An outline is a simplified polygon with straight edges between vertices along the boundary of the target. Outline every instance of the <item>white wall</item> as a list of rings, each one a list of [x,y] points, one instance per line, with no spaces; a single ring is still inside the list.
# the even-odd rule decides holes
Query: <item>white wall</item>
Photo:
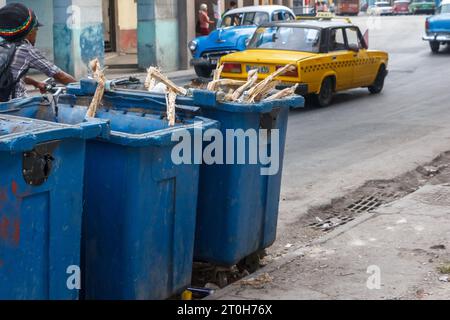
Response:
[[[132,0],[118,0],[118,20],[119,18],[118,24],[121,30],[137,30],[137,5],[136,1]]]

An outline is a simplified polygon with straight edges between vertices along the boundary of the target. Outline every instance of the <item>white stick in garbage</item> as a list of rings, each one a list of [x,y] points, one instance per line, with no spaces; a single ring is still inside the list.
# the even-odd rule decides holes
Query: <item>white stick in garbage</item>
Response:
[[[100,63],[98,59],[94,59],[94,60],[90,62],[90,66],[93,72],[94,79],[97,81],[98,85],[95,93],[87,112],[86,115],[87,118],[91,117],[95,117],[96,113],[97,110],[103,98],[104,93],[105,89],[106,78],[105,78],[103,70],[101,68]]]
[[[176,99],[177,95],[175,91],[169,89],[167,93],[166,94],[167,116],[168,122],[169,122],[169,126],[173,126],[175,125],[176,115]]]
[[[224,67],[224,65],[218,65],[215,71],[214,72],[213,80],[208,84],[207,89],[209,91],[216,91],[217,82],[219,81]]]
[[[249,90],[252,86],[254,86],[258,79],[258,69],[253,69],[248,72],[248,79],[246,83],[236,90],[232,96],[232,100],[235,101],[236,101],[243,95],[245,91]]]
[[[279,69],[270,75],[265,79],[249,90],[247,100],[246,102],[252,103],[255,102],[257,97],[260,97],[264,95],[264,92],[267,92],[273,89],[271,82],[275,81],[276,77],[295,67],[295,65],[289,64],[284,67]]]
[[[154,67],[150,67],[147,71],[147,75],[146,77],[145,84],[144,84],[148,91],[152,91],[156,85],[156,80],[153,76],[153,75],[155,71],[159,71],[158,69]]]
[[[253,102],[259,102],[263,100],[270,94],[272,90],[276,89],[276,85],[277,87],[280,83],[281,82],[277,80],[273,80],[275,81],[270,82],[262,89],[260,93],[256,95]]]
[[[169,89],[173,91],[177,94],[184,96],[186,96],[188,92],[185,88],[177,86],[177,85],[170,80],[164,75],[156,68],[149,68],[147,76],[149,79],[153,78],[160,82],[161,82],[166,85]],[[149,84],[150,86],[150,81]]]
[[[297,84],[289,88],[284,89],[269,97],[264,100],[266,101],[270,101],[278,99],[282,99],[282,98],[294,95],[299,85],[300,84]]]

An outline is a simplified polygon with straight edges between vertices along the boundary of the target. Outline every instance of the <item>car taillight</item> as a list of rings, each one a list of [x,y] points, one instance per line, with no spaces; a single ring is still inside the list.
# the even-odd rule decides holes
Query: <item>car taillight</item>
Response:
[[[297,66],[292,68],[284,72],[281,76],[290,77],[298,77],[299,75]],[[276,68],[277,70],[282,68],[286,66],[277,66]]]
[[[242,73],[242,69],[241,64],[233,63],[224,63],[223,73]]]

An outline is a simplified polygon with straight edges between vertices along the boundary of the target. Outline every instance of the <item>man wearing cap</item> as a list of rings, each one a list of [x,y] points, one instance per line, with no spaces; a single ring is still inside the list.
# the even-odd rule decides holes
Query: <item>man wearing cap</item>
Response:
[[[32,85],[43,93],[45,92],[45,84],[25,76],[30,68],[35,69],[65,85],[77,81],[72,76],[64,72],[59,68],[43,56],[35,46],[38,30],[41,25],[38,20],[34,12],[23,4],[17,3],[10,3],[0,9],[0,37],[4,39],[2,46],[13,50],[14,54],[11,58],[11,62],[8,69],[12,76],[13,88],[10,93],[9,99],[27,96],[25,84]]]

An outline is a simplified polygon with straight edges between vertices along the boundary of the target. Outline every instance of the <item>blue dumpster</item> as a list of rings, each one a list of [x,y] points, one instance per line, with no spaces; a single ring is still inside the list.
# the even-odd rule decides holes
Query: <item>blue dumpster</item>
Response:
[[[203,116],[218,120],[221,125],[222,134],[226,135],[227,130],[254,130],[265,129],[268,133],[267,150],[271,150],[274,134],[274,130],[278,130],[278,137],[277,141],[279,146],[278,168],[273,168],[274,172],[262,174],[262,169],[269,167],[259,162],[255,164],[237,164],[236,158],[233,165],[222,164],[202,165],[199,192],[195,246],[194,256],[196,260],[209,262],[226,266],[231,266],[238,263],[272,245],[276,238],[281,182],[289,108],[303,107],[304,99],[300,96],[292,97],[274,101],[257,103],[249,105],[234,103],[223,103],[217,102],[216,95],[212,92],[196,90],[193,97],[194,105],[201,107]],[[238,153],[238,144],[234,143],[234,155]],[[245,144],[246,152],[249,146]],[[228,152],[224,149],[224,155]]]
[[[260,251],[272,245],[276,238],[276,234],[285,143],[289,109],[304,107],[304,98],[300,96],[291,97],[280,100],[252,104],[226,103],[218,102],[215,93],[202,90],[193,90],[193,97],[180,97],[176,102],[185,110],[190,106],[202,116],[219,121],[222,135],[226,136],[226,130],[266,129],[270,132],[278,129],[279,157],[279,169],[274,175],[261,175],[261,169],[267,167],[262,164],[205,164],[201,165],[194,258],[198,261],[203,261],[225,266],[232,266],[247,259],[251,260]],[[155,101],[150,108],[161,108],[164,104],[164,95],[135,90],[111,89],[106,94],[106,99],[115,100],[121,108],[127,109],[127,105],[120,102],[124,98],[133,99],[137,102],[147,100]],[[81,95],[92,95],[95,89],[90,81],[82,81],[80,85],[74,85],[69,88],[70,93]],[[270,150],[272,142],[269,137],[266,148]],[[234,151],[236,155],[239,146],[235,145]]]
[[[106,134],[108,127],[106,121],[74,122],[67,122],[60,118],[58,122],[51,122],[6,115],[0,111],[0,299],[17,300],[65,300],[78,299],[82,210],[83,178],[85,155],[85,140]],[[15,104],[1,104],[0,109],[9,108]],[[40,98],[32,100],[39,104]]]
[[[116,100],[105,100],[104,105],[97,113],[97,118],[110,120],[111,132],[110,137],[89,141],[87,148],[84,199],[84,281],[84,298],[89,299],[122,299],[126,300],[165,299],[185,289],[191,281],[199,171],[199,165],[191,164],[175,165],[170,157],[176,142],[171,139],[173,134],[183,131],[193,135],[193,131],[216,127],[218,122],[195,116],[178,117],[175,127],[168,127],[168,123],[160,112],[140,109],[137,101],[123,98],[119,101],[130,108],[126,111],[118,109]],[[91,98],[78,98],[68,95],[59,97],[58,111],[59,115],[69,113],[74,119],[84,117]],[[32,117],[39,111],[32,105],[22,105],[16,113]]]

